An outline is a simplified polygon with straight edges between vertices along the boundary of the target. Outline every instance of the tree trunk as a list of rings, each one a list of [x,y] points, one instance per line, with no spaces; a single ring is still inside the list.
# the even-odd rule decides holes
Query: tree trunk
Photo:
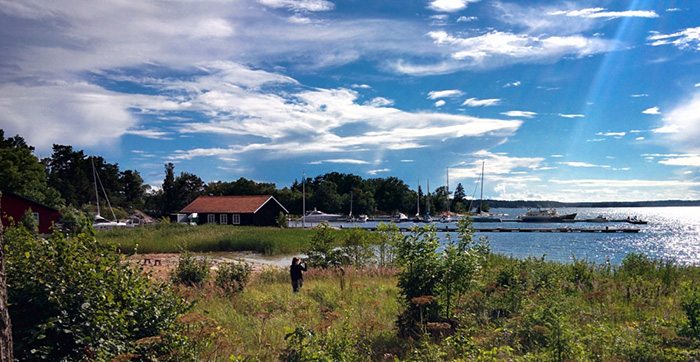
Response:
[[[8,309],[7,299],[7,286],[5,272],[4,241],[4,232],[2,222],[0,222],[0,362],[13,362],[13,349],[11,325]],[[0,215],[2,215],[2,208],[0,203]],[[0,197],[3,195],[0,192]]]

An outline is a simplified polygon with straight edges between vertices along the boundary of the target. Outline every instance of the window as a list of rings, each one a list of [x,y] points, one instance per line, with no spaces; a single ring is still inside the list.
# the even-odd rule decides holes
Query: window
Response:
[[[213,214],[208,214],[207,221],[207,223],[213,224],[216,223],[215,215]]]
[[[32,213],[34,220],[35,218],[36,223],[39,224],[39,214],[38,212],[34,212]]]
[[[220,214],[219,217],[220,224],[224,225],[228,224],[228,214]]]
[[[232,224],[239,225],[240,223],[240,214],[232,214]]]

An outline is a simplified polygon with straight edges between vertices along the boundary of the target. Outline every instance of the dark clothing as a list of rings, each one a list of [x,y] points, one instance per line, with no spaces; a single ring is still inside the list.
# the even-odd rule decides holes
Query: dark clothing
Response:
[[[290,274],[292,283],[293,291],[296,292],[300,289],[303,283],[303,272],[307,271],[306,264],[300,264],[294,264],[290,266]]]

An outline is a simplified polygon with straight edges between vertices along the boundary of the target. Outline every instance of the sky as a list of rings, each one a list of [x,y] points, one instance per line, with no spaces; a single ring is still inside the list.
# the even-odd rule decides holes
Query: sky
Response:
[[[343,0],[187,0],[154,1],[0,0],[0,126],[7,135],[21,134],[41,158],[51,155],[52,144],[68,144],[140,173],[155,189],[162,183],[165,162],[174,162],[176,172],[193,172],[206,182],[235,180],[242,177],[287,187],[304,174],[311,177],[332,171],[357,174],[365,178],[397,176],[415,189],[444,185],[462,183],[468,196],[477,195],[483,163],[485,197],[505,200],[614,201],[676,199],[700,199],[700,1],[636,1]]]

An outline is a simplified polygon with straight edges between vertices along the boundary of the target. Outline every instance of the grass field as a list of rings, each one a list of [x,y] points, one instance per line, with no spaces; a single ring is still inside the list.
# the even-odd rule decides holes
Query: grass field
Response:
[[[178,224],[164,224],[135,228],[116,229],[97,232],[96,238],[100,244],[118,247],[119,252],[132,253],[138,248],[138,253],[170,253],[185,250],[196,252],[231,251],[252,251],[267,255],[275,255],[296,253],[306,248],[313,234],[313,230],[266,227],[231,226],[221,225],[207,225],[193,226]]]
[[[538,259],[518,260],[492,255],[473,290],[459,303],[457,319],[460,327],[445,339],[410,340],[398,337],[395,322],[402,309],[396,275],[371,269],[347,271],[343,290],[338,275],[332,271],[312,270],[306,275],[304,289],[298,294],[291,293],[287,272],[283,270],[262,272],[241,294],[226,298],[210,290],[190,289],[185,292],[196,301],[195,313],[206,317],[215,327],[215,338],[203,358],[220,360],[274,361],[289,355],[290,348],[303,351],[305,357],[321,361],[377,361],[381,360],[434,361],[452,360],[467,361],[689,361],[700,359],[700,328],[688,316],[700,316],[700,269],[650,261],[642,257],[632,258],[618,268],[596,266],[580,261],[570,264],[550,263]]]

